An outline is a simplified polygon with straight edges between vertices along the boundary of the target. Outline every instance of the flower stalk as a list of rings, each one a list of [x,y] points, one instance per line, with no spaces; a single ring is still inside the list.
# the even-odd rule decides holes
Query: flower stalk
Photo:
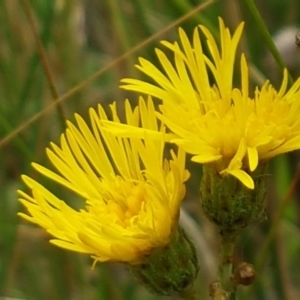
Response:
[[[236,239],[236,234],[228,233],[228,232],[222,234],[221,241],[220,258],[220,262],[218,270],[218,277],[222,287],[227,293],[226,295],[227,299],[234,300],[235,298],[235,292],[236,288],[232,280],[233,268],[233,257]]]

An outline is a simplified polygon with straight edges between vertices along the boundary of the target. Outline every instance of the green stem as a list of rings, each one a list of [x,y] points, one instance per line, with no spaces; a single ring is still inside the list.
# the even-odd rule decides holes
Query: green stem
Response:
[[[228,297],[229,295],[227,291],[225,291],[220,282],[217,281],[210,284],[209,289],[209,294],[213,300],[226,300],[230,299]]]
[[[219,280],[223,289],[228,293],[228,295],[225,299],[231,300],[235,300],[235,295],[236,289],[232,281],[233,265],[233,256],[237,233],[235,233],[229,232],[231,233],[225,232],[227,233],[222,233],[221,247],[220,256],[220,263],[218,271]]]

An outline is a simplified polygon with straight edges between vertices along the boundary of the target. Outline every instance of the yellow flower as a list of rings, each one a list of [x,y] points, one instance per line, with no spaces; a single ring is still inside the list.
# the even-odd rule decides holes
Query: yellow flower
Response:
[[[256,169],[258,165],[279,154],[295,150],[300,148],[300,78],[295,82],[291,88],[287,89],[288,75],[285,69],[282,84],[278,92],[267,80],[261,88],[256,88],[253,94],[249,90],[248,65],[243,54],[240,59],[241,79],[241,88],[233,87],[234,64],[236,55],[236,51],[243,29],[243,23],[240,24],[232,36],[221,19],[219,19],[221,45],[219,49],[216,42],[208,29],[201,25],[195,29],[192,42],[189,41],[185,32],[179,28],[180,43],[161,42],[164,46],[173,52],[175,60],[171,62],[163,51],[156,49],[156,53],[162,67],[163,72],[142,57],[137,68],[154,80],[157,85],[134,79],[124,79],[122,88],[148,94],[162,100],[159,116],[176,136],[171,140],[187,152],[193,155],[192,160],[201,164],[208,164],[216,168],[219,173],[224,176],[228,174],[234,176],[250,189],[254,189],[254,181],[250,175]],[[204,42],[199,33],[199,28],[206,39],[208,54],[204,53],[202,46]]]
[[[72,208],[32,178],[23,175],[22,179],[31,190],[31,194],[19,191],[21,203],[28,209],[28,214],[18,213],[25,219],[39,225],[48,231],[56,239],[50,240],[53,244],[66,249],[89,254],[97,261],[113,261],[137,263],[154,249],[168,244],[171,233],[177,225],[180,204],[185,194],[185,188],[184,183],[190,174],[185,169],[185,153],[179,149],[178,154],[170,152],[171,159],[165,161],[163,157],[164,147],[164,127],[158,123],[151,98],[146,102],[141,97],[138,108],[132,109],[128,101],[125,104],[126,119],[127,123],[133,126],[142,126],[147,129],[160,132],[160,140],[154,141],[148,138],[146,132],[142,139],[117,137],[103,128],[102,123],[107,117],[102,107],[98,105],[98,112],[91,108],[89,112],[91,124],[90,128],[77,113],[75,116],[77,124],[75,125],[68,121],[65,133],[61,135],[60,146],[51,143],[51,148],[47,149],[48,158],[57,170],[56,172],[35,163],[32,165],[38,172],[79,195],[83,200],[81,209]],[[116,105],[112,104],[111,109],[114,122],[119,122]]]

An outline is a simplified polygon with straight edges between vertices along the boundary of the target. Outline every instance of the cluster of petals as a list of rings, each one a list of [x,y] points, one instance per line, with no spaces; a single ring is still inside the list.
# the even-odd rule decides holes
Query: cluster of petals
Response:
[[[300,78],[288,89],[288,73],[284,71],[281,87],[277,90],[267,80],[262,86],[251,91],[249,87],[248,65],[243,53],[239,59],[240,67],[240,88],[234,87],[234,74],[237,49],[245,23],[241,23],[232,35],[221,19],[219,19],[220,27],[220,47],[209,30],[201,25],[194,30],[192,41],[188,39],[187,34],[179,28],[180,41],[172,43],[165,41],[161,42],[173,55],[174,59],[169,59],[166,53],[157,48],[156,52],[161,68],[144,59],[140,58],[137,68],[152,79],[152,83],[141,80],[129,78],[122,80],[122,88],[150,95],[161,100],[159,117],[167,126],[174,135],[170,142],[176,143],[179,147],[192,155],[192,160],[201,164],[209,164],[215,167],[222,176],[229,175],[234,176],[250,189],[254,189],[254,183],[251,173],[262,163],[277,155],[295,150],[300,148]]]
[[[20,200],[27,210],[27,213],[19,213],[24,219],[39,225],[46,230],[53,236],[52,243],[66,249],[89,254],[97,261],[114,261],[136,263],[155,248],[164,246],[168,243],[173,229],[177,225],[180,204],[185,194],[184,182],[188,179],[189,174],[185,167],[185,154],[181,149],[177,153],[170,151],[170,160],[164,159],[164,136],[165,128],[156,117],[154,107],[150,97],[147,102],[140,97],[139,106],[133,110],[127,100],[125,104],[126,124],[133,126],[141,126],[146,129],[156,131],[160,137],[155,140],[149,139],[146,131],[143,138],[124,138],[116,136],[110,131],[105,130],[102,122],[108,119],[107,115],[100,104],[97,110],[91,108],[89,112],[90,120],[90,126],[79,115],[75,115],[76,123],[67,122],[67,129],[61,136],[59,146],[51,142],[51,147],[47,149],[47,156],[56,170],[52,170],[34,162],[33,167],[43,176],[70,190],[71,198],[67,201],[70,205],[58,197],[38,181],[23,174],[22,179],[31,192],[26,192],[19,190]],[[113,122],[120,123],[115,102],[111,107]]]

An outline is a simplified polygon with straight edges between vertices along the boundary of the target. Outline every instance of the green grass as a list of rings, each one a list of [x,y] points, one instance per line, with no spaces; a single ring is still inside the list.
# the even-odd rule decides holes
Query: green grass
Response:
[[[125,77],[140,76],[133,67],[140,55],[155,61],[154,47],[159,47],[160,39],[175,40],[178,28],[173,28],[147,43],[117,63],[109,64],[191,11],[203,1],[189,0],[119,0],[53,1],[33,0],[29,2],[40,41],[44,48],[48,69],[55,88],[51,90],[28,19],[21,1],[3,0],[0,4],[0,137],[5,140],[0,146],[0,296],[32,300],[98,299],[105,300],[131,300],[140,299],[151,300],[163,298],[149,293],[136,283],[125,267],[115,264],[97,264],[94,270],[91,269],[92,260],[86,256],[58,249],[48,243],[49,237],[42,229],[32,226],[17,217],[17,213],[23,209],[17,201],[16,189],[23,187],[20,178],[21,173],[36,177],[30,166],[31,161],[46,163],[44,150],[51,141],[57,141],[64,128],[64,118],[73,120],[75,111],[87,117],[87,109],[100,103],[107,105],[113,101],[123,101],[127,97],[135,101],[136,97],[118,88],[120,79]],[[236,258],[257,264],[257,280],[249,287],[239,290],[238,299],[300,299],[299,275],[300,255],[300,222],[299,158],[298,152],[275,159],[272,163],[267,202],[268,220],[246,229],[238,244]],[[276,1],[237,1],[221,0],[183,21],[180,25],[190,34],[196,24],[202,23],[209,27],[216,36],[218,29],[218,16],[222,17],[227,25],[233,29],[242,20],[246,21],[242,50],[247,53],[248,59],[260,75],[273,79],[276,86],[282,72],[265,64],[269,50],[276,56],[270,37],[283,28],[300,22],[300,1]],[[207,270],[206,261],[217,259],[218,237],[213,228],[200,213],[197,201],[199,180],[195,170],[189,184],[189,193],[184,207],[195,219],[203,240],[197,242],[200,246],[200,261],[202,266],[196,286],[202,300],[209,299],[207,284],[214,279],[214,270]],[[290,70],[294,80],[300,75],[300,51],[294,68]],[[57,96],[65,99],[46,110]],[[253,82],[259,83],[259,78],[251,73]],[[275,59],[281,64],[281,59],[278,55]],[[91,75],[93,80],[84,83]]]

